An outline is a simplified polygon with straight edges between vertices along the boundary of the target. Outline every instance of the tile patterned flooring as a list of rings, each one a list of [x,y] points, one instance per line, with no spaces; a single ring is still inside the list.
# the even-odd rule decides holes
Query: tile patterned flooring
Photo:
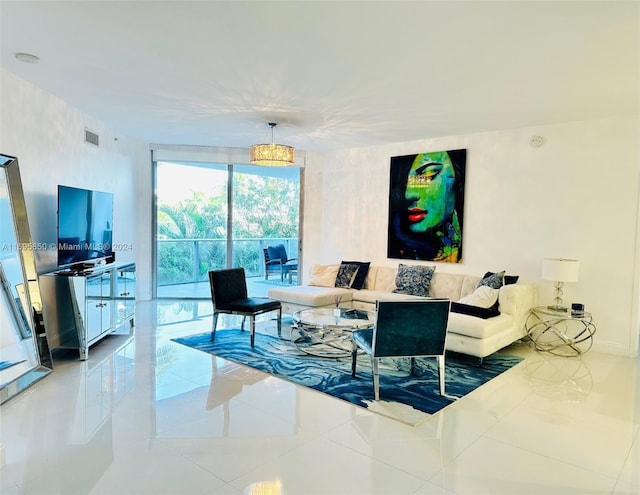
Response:
[[[560,358],[534,352],[525,344],[515,344],[505,351],[525,356],[525,361],[414,428],[336,399],[172,342],[171,338],[209,330],[211,307],[207,302],[138,302],[135,337],[111,336],[91,349],[88,361],[80,362],[74,354],[56,353],[55,373],[0,408],[0,438],[6,463],[0,471],[1,494],[62,494],[305,494],[459,494],[640,494],[640,360],[587,352],[582,358]]]

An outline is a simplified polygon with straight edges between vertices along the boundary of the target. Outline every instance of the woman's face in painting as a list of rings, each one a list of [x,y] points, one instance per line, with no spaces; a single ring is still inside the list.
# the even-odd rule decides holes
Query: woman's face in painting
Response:
[[[455,173],[451,160],[447,152],[419,153],[414,160],[409,172],[405,193],[405,197],[409,203],[406,213],[410,231],[417,233],[424,232],[440,224],[452,215],[455,205],[455,193],[454,189]]]

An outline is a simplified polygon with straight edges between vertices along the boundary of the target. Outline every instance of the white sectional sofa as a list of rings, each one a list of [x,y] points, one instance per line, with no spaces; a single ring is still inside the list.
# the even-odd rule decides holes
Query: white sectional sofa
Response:
[[[477,290],[477,286],[482,277],[472,275],[443,273],[436,269],[431,280],[429,297],[449,299],[453,302],[464,300],[460,303],[453,303],[449,321],[446,345],[447,350],[474,356],[481,359],[524,337],[524,323],[529,311],[537,303],[537,291],[534,285],[518,283],[504,285],[498,289],[498,309],[493,311],[465,304]],[[374,311],[376,300],[399,300],[414,299],[419,296],[395,293],[398,268],[372,265],[369,270],[362,289],[342,288],[333,286],[331,273],[337,273],[338,265],[314,265],[309,285],[269,288],[268,297],[281,301],[284,313],[291,314],[301,309],[312,307],[334,306],[336,297],[340,298],[340,307]],[[324,273],[324,279],[313,275]]]

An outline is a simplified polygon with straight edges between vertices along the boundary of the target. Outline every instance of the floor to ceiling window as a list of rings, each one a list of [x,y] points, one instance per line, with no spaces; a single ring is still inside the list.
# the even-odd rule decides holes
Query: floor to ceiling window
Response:
[[[252,281],[260,282],[265,279],[263,250],[268,246],[283,243],[290,258],[298,257],[300,196],[300,168],[282,168],[170,161],[155,161],[156,203],[155,207],[156,229],[155,258],[155,298],[210,298],[208,270],[244,266],[249,286]]]

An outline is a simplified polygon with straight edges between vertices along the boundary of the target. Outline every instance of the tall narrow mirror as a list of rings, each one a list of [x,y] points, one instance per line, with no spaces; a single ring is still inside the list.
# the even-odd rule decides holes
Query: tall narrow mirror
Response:
[[[17,158],[0,154],[0,355],[0,403],[4,403],[34,383],[43,378],[52,371],[52,361],[44,327],[43,311],[34,254],[35,246],[32,242]]]

